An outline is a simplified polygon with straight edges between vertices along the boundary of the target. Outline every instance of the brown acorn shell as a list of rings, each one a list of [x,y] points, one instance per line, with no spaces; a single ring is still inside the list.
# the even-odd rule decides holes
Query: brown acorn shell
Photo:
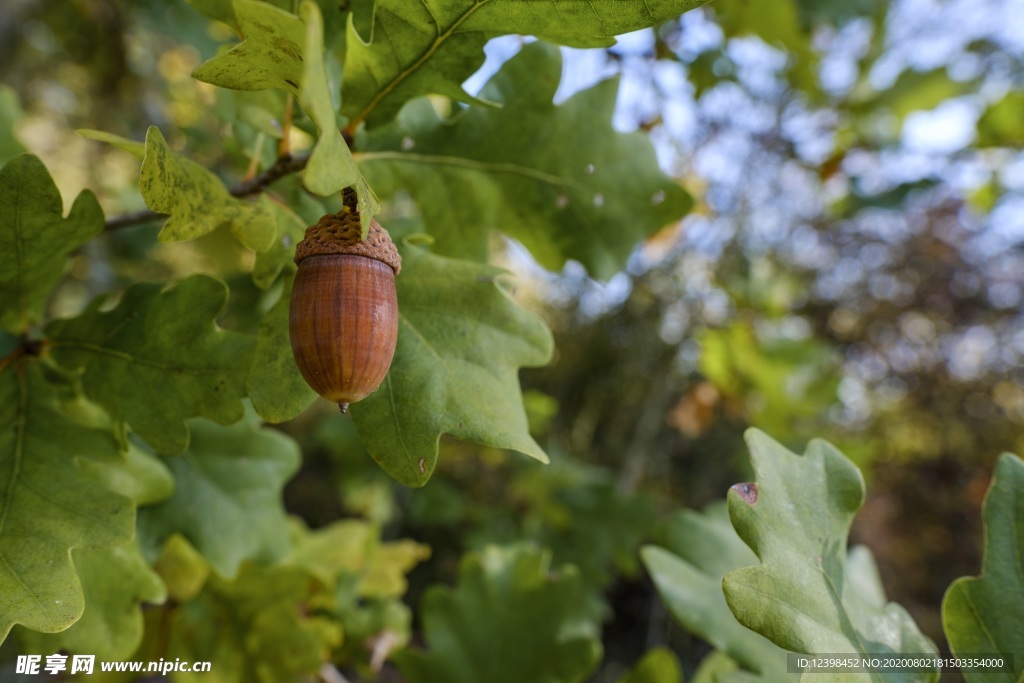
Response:
[[[363,399],[378,388],[388,371],[396,348],[398,331],[398,311],[395,275],[400,269],[400,258],[386,231],[373,221],[367,240],[359,240],[359,223],[351,212],[325,216],[307,230],[305,238],[296,248],[296,261],[299,266],[293,286],[290,305],[290,340],[297,366],[307,382],[318,394],[339,405],[344,413],[348,404]]]

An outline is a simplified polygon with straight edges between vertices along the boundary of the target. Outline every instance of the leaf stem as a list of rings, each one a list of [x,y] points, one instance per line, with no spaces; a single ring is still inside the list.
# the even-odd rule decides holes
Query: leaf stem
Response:
[[[239,198],[261,193],[271,184],[281,178],[298,172],[304,169],[309,160],[309,153],[298,156],[287,154],[278,158],[274,164],[261,173],[249,179],[241,181],[229,188],[229,193],[234,197]],[[167,217],[163,214],[146,209],[114,216],[106,220],[105,229],[109,231],[146,223]]]

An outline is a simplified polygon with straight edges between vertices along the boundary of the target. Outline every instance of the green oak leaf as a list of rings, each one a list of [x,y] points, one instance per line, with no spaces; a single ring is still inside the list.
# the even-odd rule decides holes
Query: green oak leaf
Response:
[[[145,153],[139,182],[141,194],[150,210],[170,215],[157,237],[164,242],[191,240],[211,232],[226,223],[235,237],[245,246],[257,252],[268,251],[277,237],[277,226],[266,195],[254,202],[233,197],[217,176],[203,166],[172,151],[157,127],[152,126],[147,131]]]
[[[291,348],[289,326],[289,308],[293,278],[289,277],[277,302],[263,317],[260,323],[252,364],[247,379],[247,390],[257,413],[267,422],[278,423],[292,419],[307,408],[316,398],[316,394],[304,380],[296,365]]]
[[[408,587],[406,576],[416,565],[430,557],[431,553],[430,547],[408,539],[378,544],[369,557],[369,561],[364,569],[364,576],[358,587],[358,592],[360,596],[372,599],[398,598],[404,594]]]
[[[86,395],[107,410],[114,420],[126,422],[159,453],[181,453],[188,445],[187,417],[203,416],[225,425],[240,419],[243,415],[242,399],[246,396],[245,377],[251,362],[252,339],[239,334],[222,330],[214,322],[227,303],[228,291],[223,282],[198,274],[165,289],[155,284],[139,284],[127,290],[114,310],[102,311],[103,297],[94,301],[79,317],[51,322],[46,331],[52,345],[52,355],[62,366],[83,370],[82,384]]]
[[[401,0],[377,0],[372,32],[364,41],[351,20],[347,30],[342,112],[356,124],[365,120],[369,126],[390,121],[406,101],[422,95],[437,94],[465,102],[480,102],[466,93],[460,85],[484,63],[483,48],[489,38],[508,34],[528,34],[553,43],[577,47],[605,47],[615,44],[614,36],[659,24],[703,4],[705,0],[647,0],[641,4],[616,0],[550,0],[546,2],[524,2],[520,0],[436,0],[432,2]]]
[[[847,536],[854,515],[863,502],[865,491],[862,473],[832,445],[820,440],[811,441],[804,456],[796,455],[758,430],[748,430],[747,439],[757,483],[735,485],[728,494],[729,513],[735,530],[761,561],[759,566],[732,570],[723,578],[723,589],[730,608],[741,623],[789,651],[809,653],[854,653],[863,654],[936,653],[935,645],[921,633],[905,609],[893,603],[883,604],[876,589],[864,594],[860,589],[865,583],[850,572],[846,559]],[[919,673],[903,671],[885,673],[884,681],[937,681],[937,672]],[[880,674],[870,674],[870,680],[883,680]]]
[[[101,659],[127,659],[137,650],[143,638],[143,619],[140,602],[161,603],[166,599],[166,589],[162,580],[149,566],[141,554],[137,543],[133,542],[109,549],[95,550],[75,550],[74,555],[75,567],[81,578],[86,607],[81,619],[66,630],[55,634],[41,634],[23,630],[19,635],[23,650],[29,652],[55,652],[62,650],[74,653],[94,654]]]
[[[165,502],[139,510],[139,534],[157,552],[173,534],[182,534],[208,561],[223,577],[234,577],[243,561],[269,562],[281,558],[289,550],[288,525],[281,499],[281,489],[298,468],[301,454],[296,443],[279,431],[259,428],[260,421],[253,410],[247,410],[245,419],[235,425],[223,427],[202,419],[190,420],[192,439],[187,452],[166,461],[176,481],[175,493]]]
[[[332,653],[336,662],[379,670],[381,662],[376,659],[408,644],[411,625],[411,610],[399,600],[407,588],[406,575],[416,564],[430,556],[430,548],[407,539],[391,542],[381,542],[379,526],[361,520],[347,519],[310,532],[300,521],[293,525],[293,550],[287,561],[290,565],[303,568],[323,586],[333,591],[334,603],[332,611],[343,627],[345,636],[342,650]],[[376,650],[372,643],[385,644],[385,650]]]
[[[617,82],[610,79],[577,94],[558,107],[551,102],[561,74],[561,57],[556,47],[533,42],[503,66],[481,92],[504,106],[500,109],[470,108],[451,120],[441,120],[426,99],[411,103],[394,124],[360,140],[358,160],[364,175],[383,197],[405,190],[419,204],[427,231],[434,237],[440,254],[486,261],[491,229],[497,229],[523,243],[543,266],[557,270],[569,259],[581,261],[595,277],[606,278],[621,270],[637,241],[685,214],[693,202],[681,186],[659,170],[652,145],[645,135],[616,133],[610,124],[616,100]]]
[[[298,101],[318,127],[319,138],[312,152],[304,173],[304,185],[313,193],[326,196],[348,187],[355,187],[363,237],[367,236],[372,218],[381,211],[380,203],[361,175],[350,150],[336,125],[334,105],[331,100],[324,63],[323,22],[321,11],[315,3],[307,0],[300,6],[300,14],[306,26],[303,78]]]
[[[1024,567],[1021,560],[1024,549],[1024,461],[1010,454],[1003,454],[998,462],[992,483],[984,503],[985,547],[981,577],[961,577],[951,585],[944,598],[942,608],[943,627],[952,651],[956,655],[1013,656],[1013,672],[968,671],[963,673],[968,682],[996,683],[1024,680]]]
[[[32,630],[53,633],[65,629],[81,617],[84,607],[82,588],[72,560],[72,550],[112,547],[132,539],[134,511],[130,500],[105,488],[102,482],[85,471],[81,463],[90,460],[109,463],[121,460],[120,446],[111,432],[87,427],[71,419],[59,406],[68,386],[55,369],[43,367],[38,361],[19,361],[0,364],[0,641],[17,622]]]
[[[24,630],[18,635],[24,650],[31,652],[56,652],[62,649],[69,652],[94,654],[105,659],[127,659],[138,648],[143,636],[142,602],[161,603],[167,598],[167,591],[160,576],[153,571],[142,556],[137,542],[133,540],[126,544],[107,549],[74,551],[75,567],[81,579],[85,602],[85,610],[81,619],[66,630],[55,634],[41,634]],[[112,462],[81,461],[80,465],[84,471],[102,481],[108,489],[134,501],[136,505],[151,504],[168,497],[175,486],[170,471],[154,456],[129,443],[125,460]]]
[[[765,638],[740,624],[730,610],[722,590],[722,577],[731,570],[757,563],[757,558],[740,539],[730,525],[725,504],[712,504],[702,513],[685,509],[677,513],[667,522],[663,542],[666,547],[646,546],[641,551],[641,557],[663,601],[679,623],[714,646],[731,660],[745,668],[757,680],[783,683],[793,679],[786,671],[786,652]]]
[[[410,683],[523,683],[573,683],[585,680],[600,660],[601,646],[596,636],[597,625],[586,618],[587,600],[579,575],[571,564],[550,571],[550,553],[526,546],[489,547],[480,552],[467,554],[461,562],[458,585],[453,589],[436,585],[428,589],[421,602],[421,619],[428,650],[407,650],[395,656],[400,669]]]
[[[298,16],[263,2],[252,0],[235,0],[233,7],[245,40],[230,50],[202,64],[193,71],[193,77],[217,86],[238,90],[284,89],[297,97],[303,109],[317,126],[319,137],[307,164],[303,178],[306,188],[319,195],[330,195],[350,186],[356,189],[364,235],[368,232],[371,218],[380,211],[380,204],[362,177],[349,149],[337,126],[324,63],[324,40],[323,15],[317,3],[307,0],[300,5]]]
[[[546,365],[554,349],[551,334],[541,320],[518,306],[495,281],[504,272],[490,266],[440,257],[414,246],[402,246],[403,268],[396,280],[399,308],[399,331],[396,353],[389,372],[379,390],[350,408],[362,443],[383,469],[396,480],[409,486],[422,486],[429,479],[436,463],[439,437],[444,433],[469,441],[515,450],[547,463],[547,456],[530,435],[517,375],[518,368]]]
[[[333,602],[331,613],[341,623],[345,636],[343,648],[332,653],[335,663],[358,666],[367,671],[378,671],[385,655],[408,644],[411,627],[411,610],[399,600],[407,588],[406,575],[416,564],[430,556],[430,548],[407,539],[391,542],[381,542],[379,526],[361,520],[347,519],[310,532],[300,521],[293,525],[293,549],[287,564],[303,569],[324,587],[332,591]]]
[[[299,94],[303,70],[302,64],[307,29],[299,17],[273,5],[255,0],[234,0],[232,6],[244,41],[225,52],[201,64],[193,70],[192,77],[219,87],[237,90],[258,90],[270,88],[283,88],[295,95]],[[221,8],[217,15],[226,14]]]
[[[98,478],[103,480],[107,488],[133,500],[138,505],[149,505],[164,500],[170,496],[174,489],[174,480],[172,474],[159,458],[143,450],[129,441],[124,461],[112,466],[105,463],[82,462],[83,468],[95,473]]]
[[[68,255],[104,229],[103,213],[93,193],[85,189],[77,196],[68,216],[64,219],[61,195],[43,163],[33,155],[20,155],[7,162],[0,170],[0,328],[17,335],[41,319],[47,299],[65,272]]]

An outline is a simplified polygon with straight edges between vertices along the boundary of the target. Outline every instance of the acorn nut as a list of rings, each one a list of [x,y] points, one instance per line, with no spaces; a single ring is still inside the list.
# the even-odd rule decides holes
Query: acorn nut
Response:
[[[303,241],[296,248],[295,261],[298,267],[291,296],[289,325],[292,350],[299,369],[306,381],[317,393],[340,406],[341,413],[347,412],[348,404],[363,399],[378,388],[389,369],[396,347],[398,331],[398,311],[395,278],[401,268],[401,259],[386,230],[373,220],[366,240],[360,240],[360,222],[357,214],[345,207],[340,213],[323,216],[317,224],[307,228]]]

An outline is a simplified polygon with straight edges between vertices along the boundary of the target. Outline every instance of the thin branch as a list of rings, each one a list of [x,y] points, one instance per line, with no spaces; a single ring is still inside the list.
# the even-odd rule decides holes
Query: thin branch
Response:
[[[240,198],[263,192],[269,185],[283,177],[296,173],[304,169],[309,160],[309,153],[295,157],[289,155],[280,156],[274,164],[261,173],[247,180],[244,180],[229,188],[229,192],[232,196]],[[108,231],[141,224],[168,217],[167,215],[146,209],[111,217],[106,220],[105,227]]]

